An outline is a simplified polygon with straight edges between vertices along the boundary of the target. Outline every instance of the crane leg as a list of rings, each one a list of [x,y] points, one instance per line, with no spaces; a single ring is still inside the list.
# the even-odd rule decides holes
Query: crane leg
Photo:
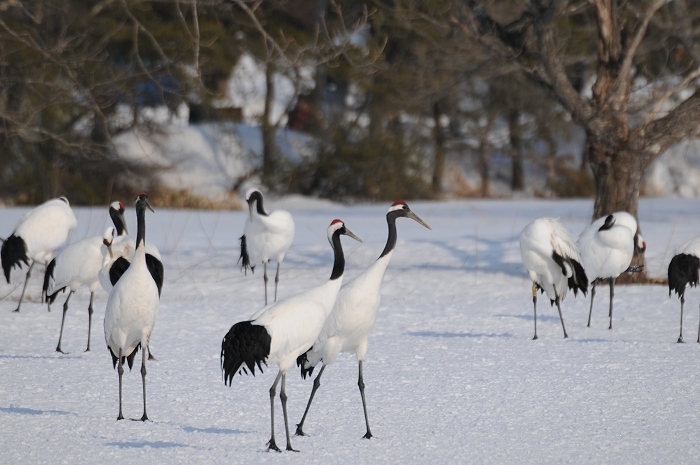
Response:
[[[57,346],[55,350],[57,352],[64,353],[61,348],[62,335],[64,326],[65,318],[68,308],[68,304],[69,300],[73,293],[73,291],[70,291],[66,300],[63,305],[63,310],[61,327],[60,331],[59,340]]]
[[[274,399],[277,385],[283,373],[280,371],[275,379],[275,380],[269,391],[270,395],[271,417],[271,438],[267,444],[268,448],[268,451],[273,450],[280,452],[281,451],[276,444],[275,439],[274,416]]]
[[[533,283],[532,290],[533,295],[534,315],[534,336],[531,340],[536,340],[538,339],[537,332],[537,316],[536,312],[537,294],[537,288],[536,284]]]
[[[86,352],[90,351],[91,328],[92,317],[93,313],[93,308],[94,292],[91,292],[89,305],[88,310],[89,323],[88,326],[88,336],[87,347],[85,351]]]
[[[147,372],[146,367],[146,352],[143,348],[143,341],[141,345],[142,357],[142,365],[141,370],[143,390],[143,403],[144,409],[142,417],[139,419],[142,421],[148,420],[146,409],[146,376]]]
[[[359,371],[358,386],[360,391],[363,404],[363,407],[366,424],[366,433],[362,438],[370,439],[372,436],[369,425],[368,418],[366,403],[365,394],[364,390],[365,386],[363,379],[363,370],[362,372],[363,363],[361,359],[359,362]]]
[[[307,435],[303,432],[303,426],[311,404],[316,392],[320,386],[320,379],[325,369],[326,365],[324,364],[318,374],[314,381],[312,390],[304,413],[300,423],[296,425],[296,429],[295,436],[303,436]]]
[[[279,279],[279,274],[280,264],[278,261],[277,266],[277,267],[275,279],[275,290],[274,299],[276,303],[277,297],[277,290]]]
[[[31,271],[35,263],[36,262],[32,261],[31,265],[30,265],[25,278],[25,282],[23,288],[19,301],[18,306],[14,311],[15,312],[19,312],[25,293],[28,282],[31,276]],[[50,312],[50,308],[49,306],[49,310]]]
[[[561,309],[560,304],[560,299],[557,292],[555,287],[555,295],[556,297],[555,302],[558,309],[559,314],[564,334],[564,338],[568,338],[568,334],[567,334],[564,323]]]
[[[117,420],[121,420],[125,418],[122,413],[122,379],[124,371],[123,367],[122,356],[122,349],[120,348],[118,357],[118,365],[119,387],[119,414]]]
[[[610,321],[609,328],[611,331],[612,327],[613,305],[614,289],[614,284],[615,278],[610,278],[610,296],[609,311],[609,315]]]
[[[285,426],[285,430],[287,443],[286,448],[287,451],[292,451],[297,452],[299,451],[292,449],[289,430],[288,424],[287,403],[287,397],[285,389],[286,374],[283,374],[281,380],[282,380],[281,384],[280,397],[281,402],[283,411],[283,415]]]
[[[591,298],[589,314],[588,322],[587,327],[590,327],[593,303],[595,295],[596,284],[596,280],[595,280],[591,283],[592,285],[591,294]]]
[[[684,302],[685,302],[684,295],[683,293],[681,296],[681,303],[680,324],[680,334],[677,343],[684,343],[684,341],[682,335],[683,314]],[[700,331],[699,333],[699,339],[700,337]]]
[[[267,268],[267,262],[265,262],[263,263],[264,267],[264,272],[263,279],[264,277],[265,295],[265,304],[267,307],[267,285],[268,281]]]
[[[699,324],[698,334],[698,338],[697,342],[700,343],[700,322]]]
[[[151,361],[155,361],[157,360],[154,355],[153,357],[151,350],[150,349],[150,342],[148,348],[147,346],[148,354],[148,360]]]

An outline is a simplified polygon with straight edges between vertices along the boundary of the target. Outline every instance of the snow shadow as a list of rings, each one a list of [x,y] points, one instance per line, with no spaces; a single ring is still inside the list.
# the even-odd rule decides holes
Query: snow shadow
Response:
[[[524,315],[502,314],[496,314],[495,317],[504,318],[514,318],[528,321],[533,322],[533,315]],[[537,317],[538,322],[541,321],[554,321],[559,322],[560,320],[558,314],[554,316],[550,315],[541,315],[539,311]]]
[[[64,411],[54,410],[40,410],[28,408],[17,407],[11,406],[9,407],[0,407],[0,412],[21,414],[22,415],[42,415],[46,414],[53,415],[76,415],[73,413]]]
[[[438,240],[432,241],[427,240],[422,242],[444,250],[455,260],[462,264],[458,267],[442,264],[432,263],[423,265],[427,269],[458,270],[476,271],[487,273],[503,273],[510,276],[519,277],[526,276],[522,264],[507,259],[514,254],[519,255],[519,236],[491,239],[486,237],[471,235],[465,235],[458,238],[459,245],[466,245],[468,250],[456,246],[455,240],[445,241]],[[473,249],[478,245],[478,252]]]
[[[410,336],[421,337],[448,338],[513,338],[514,336],[509,333],[496,334],[492,333],[459,333],[447,332],[425,331],[410,331],[405,334]]]
[[[192,433],[198,433],[221,434],[249,434],[252,432],[241,430],[236,429],[218,428],[214,427],[204,428],[198,428],[190,426],[183,426],[182,428],[185,432]]]
[[[106,443],[107,446],[115,446],[123,449],[128,448],[143,448],[148,447],[156,449],[172,448],[181,447],[191,447],[188,445],[179,443],[164,441],[143,441],[139,442],[133,441],[125,441],[123,442],[116,442]]]

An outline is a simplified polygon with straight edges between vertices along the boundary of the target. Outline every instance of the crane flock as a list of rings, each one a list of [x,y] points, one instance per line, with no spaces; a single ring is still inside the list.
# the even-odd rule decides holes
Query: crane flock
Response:
[[[358,381],[366,428],[363,438],[372,438],[367,408],[363,370],[369,339],[378,317],[382,280],[397,246],[397,218],[410,218],[426,228],[432,229],[402,201],[394,202],[386,212],[388,235],[384,249],[371,266],[344,285],[345,257],[340,237],[344,235],[362,242],[340,219],[332,220],[326,232],[334,257],[330,278],[316,286],[277,301],[280,266],[294,241],[295,224],[291,214],[283,210],[266,211],[261,190],[253,189],[246,194],[248,214],[240,244],[240,262],[244,272],[263,263],[264,305],[248,319],[233,324],[221,341],[220,362],[224,384],[231,386],[235,374],[263,372],[263,365],[277,364],[278,372],[269,390],[271,432],[267,450],[281,451],[275,440],[275,395],[279,384],[287,450],[292,451],[287,404],[286,375],[295,362],[303,379],[309,378],[320,364],[304,413],[296,427],[295,435],[305,436],[304,425],[324,371],[343,352],[354,353],[358,363]],[[60,292],[67,292],[56,351],[63,353],[61,345],[69,300],[82,286],[90,290],[87,353],[90,349],[94,296],[100,284],[108,295],[104,319],[105,342],[119,381],[119,420],[124,418],[122,407],[122,385],[125,363],[131,368],[140,349],[143,398],[143,415],[137,420],[148,421],[146,405],[146,349],[149,345],[159,311],[164,279],[164,266],[158,249],[146,240],[146,209],[153,211],[145,192],[136,197],[137,234],[135,238],[128,235],[123,204],[117,201],[110,204],[108,211],[114,225],[107,228],[102,236],[88,237],[65,246],[77,220],[66,197],[50,200],[25,214],[2,245],[0,256],[6,282],[10,284],[12,269],[27,267],[24,286],[15,312],[19,312],[32,269],[37,262],[46,267],[42,293],[50,308]],[[610,290],[608,330],[613,326],[614,281],[622,274],[642,271],[641,266],[633,264],[633,257],[644,253],[647,245],[639,232],[636,219],[627,212],[615,212],[597,219],[581,233],[577,242],[558,219],[540,218],[528,224],[519,237],[521,260],[532,283],[534,339],[538,339],[537,328],[537,292],[542,291],[557,308],[564,338],[568,337],[561,306],[569,291],[586,296],[591,285],[588,328],[591,324],[596,285],[607,280]],[[683,314],[686,288],[696,286],[700,280],[700,237],[680,246],[668,267],[669,296],[675,291],[681,303],[679,343],[683,343]],[[274,260],[276,264],[274,302],[268,306],[267,282],[267,264]]]

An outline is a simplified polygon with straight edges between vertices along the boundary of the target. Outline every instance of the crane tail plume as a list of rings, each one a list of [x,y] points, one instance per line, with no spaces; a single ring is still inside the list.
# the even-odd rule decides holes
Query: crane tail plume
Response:
[[[230,385],[235,374],[250,373],[255,377],[255,365],[263,373],[262,364],[266,365],[266,359],[270,352],[271,337],[264,326],[255,325],[250,321],[243,321],[233,325],[222,341],[221,352],[221,366],[224,377],[224,383]]]
[[[300,368],[300,373],[303,380],[308,376],[310,377],[313,373],[315,366],[309,365],[308,354],[311,350],[311,348],[305,352],[297,357],[296,363]]]
[[[53,287],[51,282],[52,282],[54,272],[56,264],[56,260],[54,257],[51,261],[47,267],[44,276],[43,284],[42,289],[42,303],[47,302],[52,305],[57,295],[58,291],[49,296],[49,288]]]
[[[164,277],[164,268],[162,262],[150,254],[146,254],[146,261],[147,267],[151,275],[157,286],[159,297],[160,297],[163,285]]]
[[[122,365],[127,363],[130,370],[132,369],[135,357],[141,347],[140,342],[128,356],[122,356]],[[119,359],[117,355],[116,356],[108,344],[108,349],[110,353],[112,359],[113,367],[115,370]]]
[[[240,243],[240,247],[241,249],[239,258],[238,263],[241,263],[241,267],[247,275],[247,270],[249,269],[254,273],[254,266],[251,266],[249,254],[247,250],[247,243],[246,236],[242,235],[239,239]]]
[[[27,247],[25,241],[20,237],[13,234],[5,240],[0,251],[0,256],[5,277],[8,284],[10,283],[10,278],[11,270],[15,267],[21,267],[21,262],[24,262],[25,265],[29,265],[29,258],[27,255]]]
[[[692,287],[697,286],[699,278],[700,259],[692,255],[684,254],[678,254],[671,259],[668,269],[669,298],[674,291],[679,297],[684,294],[686,286],[689,285]]]
[[[570,259],[570,262],[573,269],[573,274],[568,280],[568,285],[569,289],[573,290],[575,296],[577,293],[579,289],[585,297],[587,295],[588,287],[588,278],[582,265],[577,261],[573,259]]]

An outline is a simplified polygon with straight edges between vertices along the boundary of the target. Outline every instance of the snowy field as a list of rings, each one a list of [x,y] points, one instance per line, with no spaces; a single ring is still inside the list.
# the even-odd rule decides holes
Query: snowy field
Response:
[[[157,211],[147,215],[147,238],[158,246],[164,259],[165,277],[160,314],[150,345],[158,360],[148,365],[148,422],[118,421],[118,377],[104,343],[102,323],[107,294],[97,290],[92,351],[85,354],[89,292],[83,288],[72,298],[62,342],[66,355],[55,353],[64,297],[60,296],[50,314],[40,303],[40,269],[33,275],[21,314],[14,313],[20,288],[0,303],[0,464],[251,463],[492,463],[630,463],[697,463],[700,456],[700,345],[695,343],[700,291],[688,291],[684,345],[678,344],[679,301],[663,286],[616,286],[614,330],[607,330],[607,286],[598,291],[591,329],[586,327],[589,300],[570,294],[562,306],[570,339],[564,341],[557,311],[540,298],[537,341],[532,341],[533,323],[530,283],[520,262],[518,235],[527,223],[540,216],[558,216],[576,237],[585,228],[593,208],[590,200],[562,201],[501,201],[413,202],[409,206],[434,229],[430,232],[407,218],[398,221],[399,242],[384,280],[380,313],[364,368],[372,440],[360,439],[365,431],[354,356],[343,354],[326,372],[304,428],[309,437],[292,437],[292,445],[301,452],[267,453],[264,446],[269,438],[269,390],[277,371],[273,365],[262,375],[235,377],[231,388],[222,383],[219,358],[221,340],[232,324],[247,318],[263,305],[263,282],[260,272],[245,277],[236,263],[246,212]],[[368,267],[382,250],[387,234],[384,214],[389,204],[351,207],[292,198],[268,206],[290,208],[297,224],[297,237],[281,268],[280,299],[325,281],[330,275],[333,254],[324,234],[331,219],[341,218],[365,243],[343,240],[347,257],[346,280]],[[644,199],[640,205],[641,228],[648,246],[647,261],[650,274],[662,277],[677,245],[700,233],[700,204],[696,200]],[[291,428],[300,420],[313,383],[293,370],[286,379]],[[138,368],[124,375],[124,415],[136,419],[142,414],[141,379]],[[77,209],[79,224],[71,239],[101,234],[108,221],[107,209]],[[0,237],[7,237],[24,209],[0,209]],[[277,442],[285,445],[281,408],[276,398]],[[135,233],[135,210],[127,208],[127,222]]]

